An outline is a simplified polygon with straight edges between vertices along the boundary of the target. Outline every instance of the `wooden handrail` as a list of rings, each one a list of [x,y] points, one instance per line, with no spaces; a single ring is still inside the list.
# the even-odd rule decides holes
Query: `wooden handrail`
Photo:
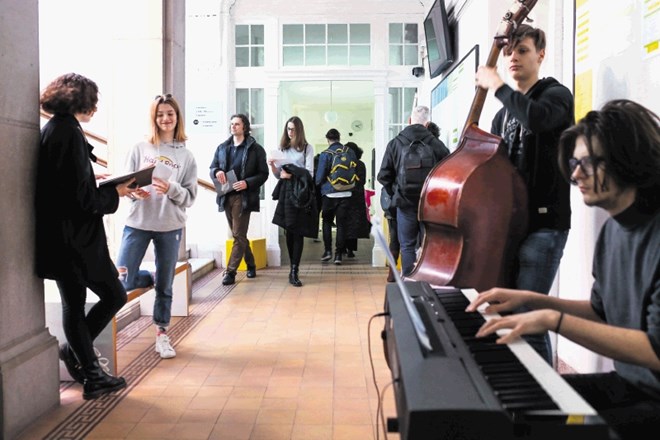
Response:
[[[99,135],[84,129],[83,130],[87,137],[107,146],[107,139],[106,139]],[[203,179],[198,178],[198,185],[208,190],[215,192],[215,187],[212,183],[207,181]],[[108,164],[106,159],[100,158],[97,157],[96,163],[102,167],[107,168]],[[42,118],[49,119],[53,116],[52,115],[40,109],[40,114]]]

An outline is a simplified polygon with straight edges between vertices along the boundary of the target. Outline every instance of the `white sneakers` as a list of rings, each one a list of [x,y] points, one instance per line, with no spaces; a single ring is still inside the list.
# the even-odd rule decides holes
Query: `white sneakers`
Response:
[[[165,333],[160,333],[162,334],[156,336],[155,351],[159,354],[161,358],[166,359],[172,358],[176,356],[176,353],[170,342],[169,336]]]

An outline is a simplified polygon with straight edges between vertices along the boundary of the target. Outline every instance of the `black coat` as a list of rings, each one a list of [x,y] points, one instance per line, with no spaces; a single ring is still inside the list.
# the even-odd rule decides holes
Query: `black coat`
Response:
[[[413,207],[417,210],[419,201],[419,197],[411,200],[406,197],[398,186],[397,176],[401,168],[399,163],[403,160],[402,151],[414,140],[421,140],[432,148],[436,159],[436,163],[448,156],[449,152],[444,143],[437,138],[424,126],[420,124],[412,124],[403,129],[397,136],[388,143],[382,160],[381,167],[377,176],[377,180],[382,184],[384,189],[391,196],[391,201],[392,207]]]
[[[292,179],[279,179],[272,195],[274,200],[278,201],[273,218],[272,223],[294,233],[311,238],[317,238],[319,226],[319,217],[314,180],[307,169],[293,165],[287,164],[282,168],[292,175]]]
[[[347,221],[344,227],[344,235],[346,239],[370,238],[371,224],[368,219],[364,188],[364,184],[366,181],[366,166],[363,161],[358,160],[356,170],[360,181],[352,191],[347,210]]]
[[[266,154],[263,148],[252,136],[248,136],[245,141],[245,153],[242,160],[240,175],[237,175],[238,180],[245,180],[247,184],[247,190],[240,193],[242,197],[242,212],[259,212],[260,208],[260,188],[265,183],[268,178],[269,172],[266,160]],[[233,142],[233,135],[216,148],[210,168],[210,176],[213,181],[217,181],[216,174],[219,170],[228,171],[227,156],[228,150]],[[224,212],[224,204],[225,196],[216,196],[216,201],[220,212]]]
[[[36,214],[36,272],[39,277],[60,280],[72,277],[78,281],[105,281],[119,276],[109,253],[102,215],[115,212],[119,204],[119,196],[114,186],[98,188],[90,159],[94,157],[78,122],[73,115],[56,115],[42,128],[37,168],[37,178],[35,204]]]

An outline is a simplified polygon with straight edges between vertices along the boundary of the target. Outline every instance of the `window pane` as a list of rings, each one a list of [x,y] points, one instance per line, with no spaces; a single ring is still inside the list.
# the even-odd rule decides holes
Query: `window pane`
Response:
[[[251,116],[252,118],[251,123],[258,124],[264,124],[264,89],[251,89]]]
[[[348,65],[348,46],[328,46],[328,65]]]
[[[370,24],[350,24],[350,42],[354,44],[357,43],[370,44]]]
[[[235,30],[235,44],[240,45],[245,45],[249,44],[249,25],[236,25]]]
[[[396,137],[399,133],[401,131],[400,126],[395,125],[389,127],[389,135],[388,139],[392,139]]]
[[[264,144],[263,137],[264,139],[264,128],[262,127],[258,127],[251,125],[251,136],[253,136],[258,143],[263,146]],[[262,185],[262,190],[263,188],[266,185]],[[263,196],[261,199],[263,200]]]
[[[306,55],[305,58],[305,65],[309,66],[316,65],[326,65],[326,55],[325,46],[305,46]]]
[[[411,116],[412,107],[414,100],[416,89],[414,88],[403,88],[404,94],[403,107],[404,119],[400,122],[406,124]]]
[[[264,43],[264,26],[262,25],[252,25],[251,28],[251,44],[259,45],[263,45]]]
[[[405,65],[418,65],[418,47],[415,45],[407,45],[403,46],[403,50],[404,60]]]
[[[398,45],[390,45],[389,48],[389,64],[392,65],[402,65],[402,46]]]
[[[300,66],[304,64],[304,54],[302,46],[291,46],[283,48],[283,66]]]
[[[265,47],[262,46],[258,47],[253,47],[251,51],[252,56],[251,65],[254,66],[264,66],[264,48]]]
[[[305,26],[305,44],[326,44],[325,25],[311,25],[309,24]]]
[[[303,44],[304,40],[303,36],[304,26],[302,25],[283,25],[283,44]]]
[[[401,108],[401,89],[397,88],[390,88],[388,91],[389,99],[388,101],[389,107],[388,111],[389,115],[388,124],[395,124],[401,120],[400,112]]]
[[[405,29],[404,34],[404,38],[406,43],[418,43],[418,28],[417,24],[413,24],[409,23],[404,25]]]
[[[403,42],[402,29],[402,28],[400,23],[390,23],[389,26],[389,42],[390,44],[395,43],[401,44]]]
[[[348,44],[348,24],[328,24],[328,44]]]
[[[236,89],[236,113],[240,113],[247,114],[249,107],[249,89]]]
[[[235,52],[236,50],[236,67],[245,67],[249,66],[249,47],[236,47]]]
[[[370,46],[360,46],[350,45],[350,60],[349,65],[370,65]]]

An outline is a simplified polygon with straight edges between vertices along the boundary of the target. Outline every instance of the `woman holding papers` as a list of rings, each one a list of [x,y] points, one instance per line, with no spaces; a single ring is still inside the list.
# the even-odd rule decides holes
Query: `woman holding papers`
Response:
[[[123,283],[127,290],[154,285],[151,273],[139,268],[150,242],[154,245],[156,269],[155,276],[155,294],[153,321],[156,327],[156,338],[155,349],[162,358],[173,358],[176,353],[166,332],[170,323],[175,271],[183,231],[186,221],[186,208],[191,207],[197,195],[197,166],[194,156],[185,146],[186,137],[179,104],[171,94],[157,96],[151,104],[151,133],[147,140],[137,143],[128,155],[126,167],[129,172],[155,165],[151,185],[135,193],[126,222],[117,261],[118,267],[127,269]]]
[[[306,140],[303,123],[299,117],[293,115],[285,124],[279,147],[268,161],[274,176],[279,180],[272,197],[278,201],[272,222],[285,229],[286,243],[290,261],[289,283],[300,288],[302,284],[298,276],[300,263],[305,237],[316,238],[318,234],[318,213],[313,175],[314,171],[314,149]]]
[[[35,205],[36,213],[36,272],[39,277],[55,280],[62,300],[63,316],[63,328],[67,341],[59,346],[59,355],[74,380],[83,384],[83,399],[89,400],[126,387],[124,378],[111,376],[103,370],[94,351],[93,342],[127,301],[126,291],[118,279],[118,273],[110,256],[102,216],[117,211],[120,197],[131,194],[135,190],[130,188],[135,178],[115,185],[98,186],[91,162],[96,160],[80,124],[89,122],[95,113],[98,100],[98,87],[92,80],[74,73],[68,73],[57,78],[44,89],[40,98],[41,109],[53,115],[42,129],[38,155]],[[87,289],[91,289],[99,299],[86,314],[85,309]]]

